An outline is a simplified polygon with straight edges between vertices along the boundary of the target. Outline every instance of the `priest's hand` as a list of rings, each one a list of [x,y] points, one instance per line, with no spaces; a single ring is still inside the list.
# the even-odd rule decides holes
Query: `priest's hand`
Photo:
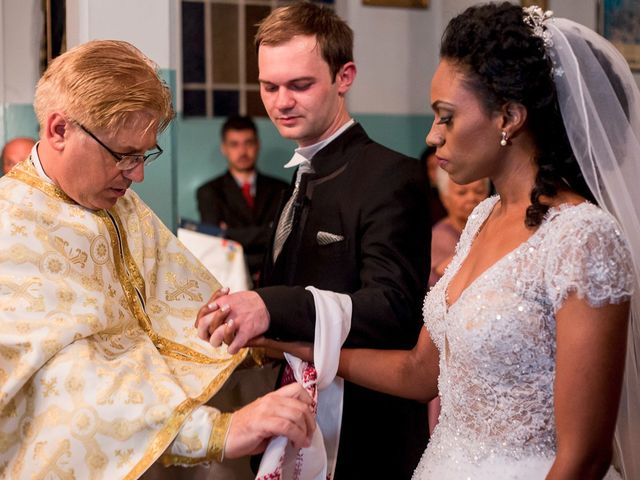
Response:
[[[276,436],[284,436],[288,438],[296,449],[309,446],[316,425],[314,415],[312,411],[312,400],[306,391],[297,383],[293,383],[268,394],[258,399],[234,413],[230,424],[225,445],[225,458],[236,458],[242,456],[255,454],[264,451],[270,439]]]
[[[269,313],[262,299],[256,292],[247,291],[230,294],[218,290],[212,297],[208,303],[199,310],[196,322],[199,337],[210,342],[213,346],[217,347],[224,343],[228,345],[229,354],[235,354],[251,340],[260,336],[267,331],[270,319]]]

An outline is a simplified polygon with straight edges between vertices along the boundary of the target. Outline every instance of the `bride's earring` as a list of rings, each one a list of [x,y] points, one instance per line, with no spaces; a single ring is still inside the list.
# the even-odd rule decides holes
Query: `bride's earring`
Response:
[[[507,141],[508,137],[506,131],[502,131],[501,134],[501,135],[500,145],[503,147],[507,146]]]

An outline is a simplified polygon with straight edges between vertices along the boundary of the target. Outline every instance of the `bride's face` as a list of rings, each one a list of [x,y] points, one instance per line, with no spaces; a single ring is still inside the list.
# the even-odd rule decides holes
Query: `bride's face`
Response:
[[[427,143],[437,146],[436,155],[439,166],[445,170],[457,184],[466,184],[484,177],[491,177],[495,169],[499,165],[501,132],[501,119],[499,114],[488,114],[476,92],[472,91],[469,83],[465,81],[465,74],[460,68],[444,59],[440,63],[432,80],[431,89],[431,103],[435,116],[432,126],[427,136]]]

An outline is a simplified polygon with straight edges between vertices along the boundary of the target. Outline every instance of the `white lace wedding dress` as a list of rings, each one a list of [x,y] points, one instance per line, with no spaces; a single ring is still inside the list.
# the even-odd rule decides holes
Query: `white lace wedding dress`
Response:
[[[427,448],[414,474],[414,479],[537,479],[543,479],[553,462],[556,446],[553,401],[553,384],[555,375],[556,329],[555,313],[569,294],[574,291],[594,307],[629,300],[632,289],[632,268],[628,249],[613,218],[592,204],[568,205],[551,209],[538,229],[529,239],[497,262],[465,289],[453,305],[447,306],[446,289],[464,260],[479,229],[499,198],[490,197],[475,208],[462,235],[454,257],[442,278],[427,295],[424,305],[424,322],[440,353],[439,389],[442,405],[440,419]],[[606,479],[620,478],[611,467]]]

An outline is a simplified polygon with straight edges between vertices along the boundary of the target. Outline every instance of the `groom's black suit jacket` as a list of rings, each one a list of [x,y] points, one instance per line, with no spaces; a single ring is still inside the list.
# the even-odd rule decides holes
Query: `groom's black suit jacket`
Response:
[[[272,238],[263,268],[262,287],[257,290],[270,312],[270,326],[267,336],[284,340],[314,340],[315,312],[313,297],[304,287],[309,286],[350,295],[353,307],[351,330],[344,346],[384,349],[410,349],[415,345],[422,324],[421,307],[426,288],[430,262],[430,227],[426,172],[418,161],[392,151],[372,141],[360,125],[355,124],[316,154],[311,161],[315,173],[302,175],[301,190],[304,194],[297,203],[293,228],[274,266],[272,258]],[[409,478],[427,444],[428,436],[426,405],[375,392],[345,381],[344,409],[335,480],[398,478]],[[318,243],[318,232],[327,232],[345,239],[322,245]],[[281,202],[280,211],[290,195],[291,189]]]

